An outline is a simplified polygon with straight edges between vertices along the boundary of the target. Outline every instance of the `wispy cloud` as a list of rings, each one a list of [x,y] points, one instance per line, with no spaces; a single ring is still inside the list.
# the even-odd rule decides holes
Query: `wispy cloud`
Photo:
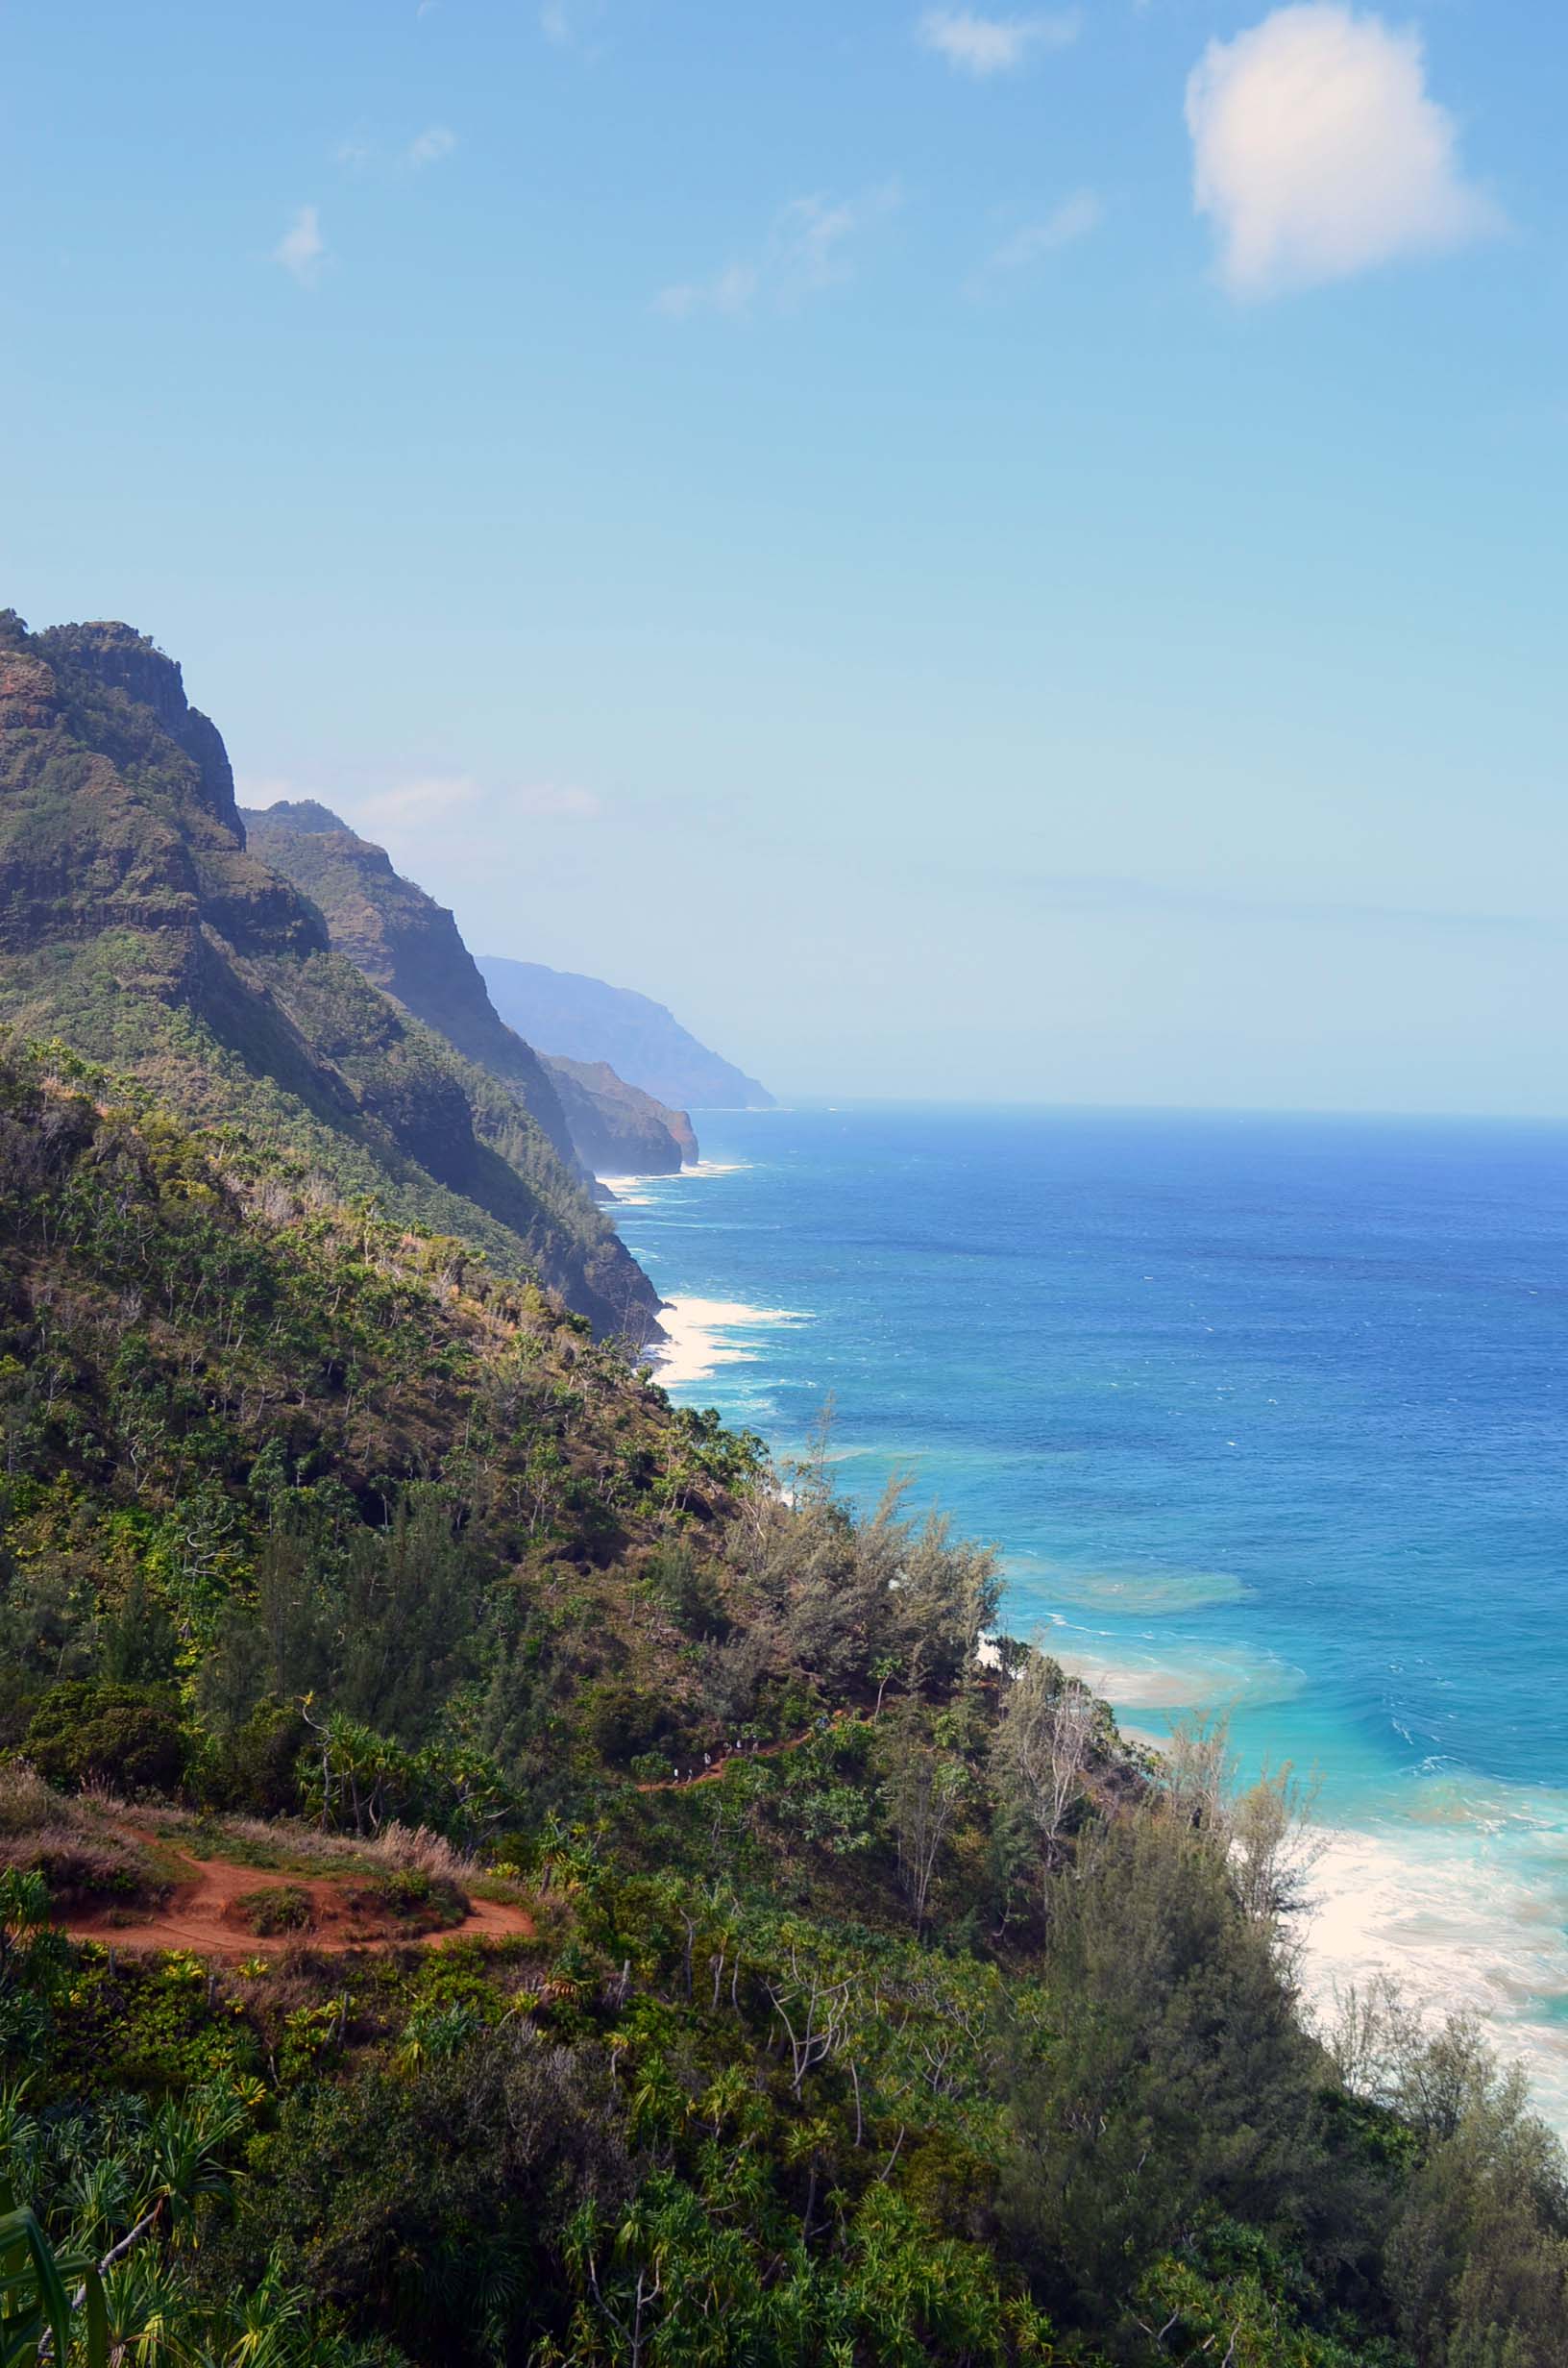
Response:
[[[317,282],[328,251],[320,226],[318,209],[310,204],[298,209],[282,237],[272,251],[271,259],[290,273],[302,286],[313,286]]]
[[[409,144],[404,154],[404,160],[411,166],[417,169],[431,165],[447,158],[457,145],[456,135],[445,124],[432,124],[420,133]]]
[[[592,821],[602,811],[599,799],[585,789],[546,783],[496,788],[481,784],[467,775],[421,777],[361,797],[349,809],[355,828],[372,831],[385,829],[413,836],[437,826],[448,826],[457,814],[482,810],[494,816],[544,820]]]
[[[876,222],[895,210],[902,201],[897,182],[889,182],[854,197],[836,200],[818,193],[789,201],[775,215],[766,246],[755,258],[733,260],[706,278],[667,285],[653,298],[653,308],[670,319],[682,320],[706,312],[733,319],[744,316],[761,302],[782,311],[853,278],[856,241]]]
[[[572,48],[580,46],[591,30],[603,16],[603,0],[547,0],[539,13],[540,29],[546,39],[555,47]]]
[[[1220,238],[1220,278],[1237,297],[1260,297],[1353,275],[1402,257],[1457,248],[1503,227],[1498,205],[1462,174],[1455,120],[1427,91],[1422,37],[1329,0],[1280,9],[1230,41],[1213,40],[1188,80],[1185,111],[1194,149],[1194,206],[1213,221]]]
[[[661,290],[653,300],[653,308],[671,319],[683,320],[705,310],[735,319],[749,310],[759,286],[760,275],[756,265],[734,263],[720,270],[704,280],[672,284]]]
[[[1104,219],[1104,205],[1094,190],[1082,189],[1067,196],[1044,217],[1018,227],[986,258],[970,284],[977,291],[1025,273],[1044,258],[1070,246],[1092,234]]]
[[[1035,53],[1066,47],[1078,37],[1083,20],[1077,9],[1015,17],[992,17],[966,10],[931,8],[919,18],[915,35],[921,46],[943,58],[954,70],[980,79],[1017,71]]]

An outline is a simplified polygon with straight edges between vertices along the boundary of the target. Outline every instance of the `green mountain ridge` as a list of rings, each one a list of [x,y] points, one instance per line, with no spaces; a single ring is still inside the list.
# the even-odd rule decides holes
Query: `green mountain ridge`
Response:
[[[483,1071],[373,988],[332,945],[321,911],[247,848],[221,738],[209,721],[187,705],[179,668],[126,625],[85,625],[29,634],[12,611],[0,616],[0,1018],[37,1037],[52,1035],[137,1075],[190,1117],[255,1127],[319,1165],[338,1191],[363,1194],[424,1223],[470,1237],[506,1272],[537,1271],[601,1330],[651,1325],[658,1299],[527,1099],[528,1091],[566,1141],[554,1090],[522,1046],[515,1080]]]
[[[608,1068],[545,1059],[501,1020],[451,912],[396,871],[386,853],[315,801],[285,802],[242,815],[250,847],[312,900],[327,920],[331,940],[375,984],[480,1067],[515,1090],[560,1154],[589,1173],[674,1172],[698,1151],[688,1120],[623,1082]]]

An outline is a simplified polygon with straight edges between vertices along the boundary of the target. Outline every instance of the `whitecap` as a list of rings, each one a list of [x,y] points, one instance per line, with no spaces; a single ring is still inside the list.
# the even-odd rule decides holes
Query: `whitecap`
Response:
[[[659,1320],[667,1339],[650,1349],[649,1356],[656,1379],[667,1389],[687,1388],[709,1377],[720,1366],[755,1361],[758,1350],[743,1341],[724,1337],[780,1325],[811,1321],[812,1318],[802,1311],[758,1308],[737,1303],[679,1295],[661,1306]]]

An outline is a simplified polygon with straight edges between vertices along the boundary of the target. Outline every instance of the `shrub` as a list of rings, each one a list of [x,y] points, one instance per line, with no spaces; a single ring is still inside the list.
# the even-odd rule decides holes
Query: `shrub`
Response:
[[[104,1898],[120,1899],[159,1895],[168,1887],[155,1877],[149,1861],[135,1843],[103,1824],[88,1806],[65,1800],[27,1765],[13,1764],[0,1771],[0,1870],[35,1871],[43,1878],[51,1897],[66,1907]]]
[[[43,1778],[63,1788],[78,1788],[95,1780],[131,1791],[173,1789],[180,1782],[185,1766],[185,1746],[173,1693],[169,1690],[104,1681],[72,1680],[51,1688],[35,1710],[24,1739],[27,1756]]]
[[[670,1746],[676,1739],[676,1724],[665,1703],[649,1690],[615,1680],[592,1690],[594,1697],[586,1723],[588,1737],[598,1752],[614,1765],[628,1766],[634,1758],[660,1745]]]
[[[392,1917],[414,1933],[452,1928],[463,1922],[468,1914],[468,1899],[455,1884],[443,1876],[433,1876],[415,1866],[394,1867],[366,1886],[357,1887],[347,1894],[350,1906],[360,1912]]]
[[[235,1903],[238,1913],[250,1931],[259,1936],[272,1937],[306,1931],[312,1923],[313,1908],[310,1895],[298,1886],[282,1885],[259,1889],[242,1897]]]

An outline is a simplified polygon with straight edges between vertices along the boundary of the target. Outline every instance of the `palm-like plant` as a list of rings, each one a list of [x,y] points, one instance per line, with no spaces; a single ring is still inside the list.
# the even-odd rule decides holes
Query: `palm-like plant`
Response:
[[[74,2356],[87,2368],[109,2368],[108,2312],[102,2277],[97,2263],[57,2255],[32,2208],[18,2207],[9,2186],[0,2190],[0,2368],[41,2368],[46,2360],[66,2368],[71,2360],[73,2330],[83,2337]]]

